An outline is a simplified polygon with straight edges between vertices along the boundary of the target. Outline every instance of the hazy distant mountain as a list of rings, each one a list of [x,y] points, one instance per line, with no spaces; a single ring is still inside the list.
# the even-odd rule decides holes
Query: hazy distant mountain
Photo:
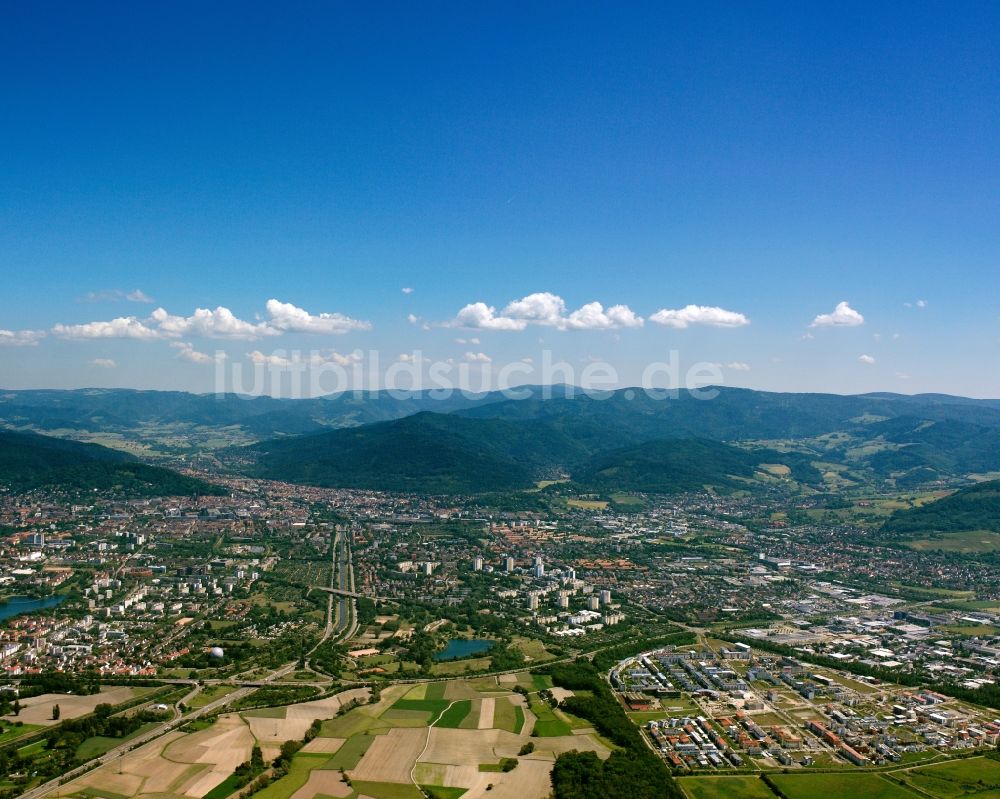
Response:
[[[169,391],[145,391],[126,389],[83,389],[79,390],[50,390],[0,391],[0,425],[44,431],[113,432],[155,439],[157,430],[206,428],[222,431],[238,429],[242,437],[257,440],[284,435],[296,435],[395,419],[425,410],[443,413],[504,400],[501,393],[472,394],[431,392],[364,392],[359,395],[351,393],[313,399],[289,400],[260,397],[250,398],[232,394],[197,394]],[[558,386],[550,391],[559,397],[562,390]],[[528,388],[527,392],[540,393],[540,389]]]
[[[786,464],[796,454],[796,479],[814,482],[832,464],[840,470],[838,480],[850,484],[879,481],[906,488],[963,475],[1000,469],[1000,401],[941,396],[794,394],[722,388],[708,401],[684,390],[665,400],[638,389],[617,390],[595,398],[568,387],[521,389],[527,399],[511,399],[498,392],[474,396],[420,392],[399,396],[384,392],[298,400],[120,390],[0,392],[0,426],[47,431],[78,438],[109,432],[167,453],[180,455],[264,441],[253,453],[259,475],[329,484],[402,487],[419,485],[417,463],[431,471],[424,485],[461,491],[486,484],[491,471],[498,487],[524,484],[536,475],[580,471],[589,457],[612,450],[672,439],[702,439],[784,452]],[[451,419],[385,427],[377,426],[428,412]],[[446,475],[442,463],[481,464],[464,475]],[[392,436],[406,436],[410,466],[387,454],[402,451]],[[355,436],[332,435],[340,429],[359,429],[376,426]],[[288,438],[282,447],[270,440]]]
[[[133,456],[92,444],[86,444],[34,434],[0,431],[0,484],[16,492],[48,487],[70,490],[117,489],[130,496],[161,496],[223,493],[222,489],[170,470],[141,463]]]

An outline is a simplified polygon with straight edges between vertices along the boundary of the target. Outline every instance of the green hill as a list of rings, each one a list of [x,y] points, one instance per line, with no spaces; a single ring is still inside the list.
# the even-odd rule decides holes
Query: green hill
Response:
[[[129,496],[158,496],[226,493],[223,489],[164,468],[144,464],[130,455],[92,444],[86,444],[28,433],[0,431],[0,485],[17,492],[49,487],[74,491],[116,489]]]
[[[498,420],[481,421],[424,412],[402,419],[308,436],[265,442],[249,448],[256,461],[249,471],[256,476],[322,486],[433,493],[470,493],[530,487],[536,476],[555,466],[568,451],[578,450],[578,445],[559,433],[536,425],[518,425]]]
[[[641,445],[612,450],[595,456],[581,469],[573,474],[577,483],[605,491],[623,490],[650,493],[675,493],[704,490],[707,485],[722,488],[734,488],[740,484],[736,478],[752,478],[759,460],[749,452],[717,442],[701,439],[686,439],[647,442]]]
[[[626,429],[585,419],[560,418],[519,420],[463,418],[457,415],[421,413],[398,420],[308,436],[264,442],[248,449],[254,460],[248,471],[256,476],[324,486],[425,493],[479,493],[527,488],[539,479],[570,474],[580,487],[602,491],[620,490],[665,493],[702,490],[706,485],[730,489],[742,485],[737,478],[752,478],[760,463],[787,463],[798,479],[821,478],[804,456],[764,450],[749,451],[711,440],[674,439],[650,441],[620,447],[635,437]]]
[[[958,491],[941,499],[916,508],[896,511],[885,524],[883,530],[904,537],[934,532],[992,531],[1000,533],[1000,481],[988,481]]]

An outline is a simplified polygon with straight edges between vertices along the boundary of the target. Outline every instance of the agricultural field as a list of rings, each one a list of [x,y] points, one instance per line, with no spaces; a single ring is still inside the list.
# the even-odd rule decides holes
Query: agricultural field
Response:
[[[608,745],[540,700],[537,692],[548,687],[548,681],[524,672],[501,680],[485,678],[389,686],[371,703],[367,689],[355,689],[324,699],[285,706],[226,713],[194,732],[174,731],[57,789],[52,796],[76,799],[155,799],[203,799],[210,791],[215,799],[228,788],[212,791],[229,779],[237,765],[249,759],[252,746],[259,745],[266,761],[276,756],[283,741],[301,741],[312,723],[320,719],[319,733],[294,755],[288,773],[255,795],[255,799],[422,799],[425,793],[431,797],[481,799],[545,799],[551,791],[549,775],[556,756],[572,750],[591,751],[603,758],[611,754]],[[340,708],[353,699],[366,702],[343,713]],[[506,759],[517,759],[516,767],[504,772],[500,764]],[[527,698],[512,689],[519,684],[532,692]],[[518,755],[528,742],[535,744],[531,754]],[[533,737],[532,733],[540,724],[545,732]]]
[[[145,693],[149,693],[156,689],[145,688],[115,687],[105,686],[96,694],[82,696],[69,694],[45,694],[22,700],[20,713],[17,717],[10,715],[2,717],[6,726],[16,721],[20,721],[26,725],[49,726],[59,723],[51,716],[54,705],[60,706],[60,720],[76,718],[91,713],[98,704],[106,703],[113,705],[121,704]]]
[[[158,794],[180,799],[199,799],[230,776],[237,765],[249,759],[254,739],[246,722],[236,714],[225,714],[209,727],[194,733],[171,732],[120,758],[58,788],[50,795],[78,799],[117,799]]]

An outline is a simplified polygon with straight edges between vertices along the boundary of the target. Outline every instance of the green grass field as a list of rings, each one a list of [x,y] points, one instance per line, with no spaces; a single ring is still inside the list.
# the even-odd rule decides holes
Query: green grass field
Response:
[[[224,799],[237,790],[240,786],[241,779],[234,774],[228,777],[221,783],[207,793],[202,799]]]
[[[531,712],[537,717],[533,730],[533,734],[538,737],[555,737],[571,735],[572,730],[569,724],[556,716],[548,704],[533,696],[529,699]]]
[[[472,658],[435,663],[431,668],[431,673],[436,676],[457,676],[484,671],[489,669],[492,661],[490,657],[481,657],[479,658]]]
[[[450,705],[450,701],[440,698],[430,699],[408,699],[404,698],[396,701],[389,710],[396,711],[421,711],[428,715],[425,718],[425,723],[431,727],[435,722]]]
[[[462,788],[431,785],[421,785],[420,787],[430,799],[457,799],[466,793],[466,789]]]
[[[338,751],[328,759],[325,768],[332,769],[352,769],[356,767],[365,753],[374,741],[374,736],[362,733],[354,736],[345,741]]]
[[[255,799],[288,799],[308,781],[310,772],[318,768],[327,768],[327,764],[330,758],[322,754],[308,754],[298,753],[293,759],[287,775],[268,786],[255,795]]]
[[[18,726],[5,724],[3,731],[0,735],[0,745],[5,744],[9,742],[28,735],[39,730],[44,729],[44,727],[40,725],[25,724]]]
[[[71,795],[83,799],[129,799],[131,798],[122,794],[92,787],[87,787],[80,790]]]
[[[194,697],[190,701],[189,706],[193,709],[204,707],[212,702],[229,694],[236,690],[236,686],[232,685],[220,684],[207,687],[202,690]]]
[[[498,697],[495,701],[493,722],[493,726],[498,729],[506,730],[510,732],[515,732],[515,725],[516,721],[515,712],[515,706],[504,697]],[[523,712],[522,710],[521,725],[523,725]]]
[[[99,757],[117,746],[138,736],[158,726],[158,722],[148,722],[133,733],[122,738],[116,738],[100,736],[86,739],[78,746],[76,752],[77,759],[84,761]]]
[[[520,734],[524,726],[525,718],[523,707],[519,706],[514,706],[514,722],[512,731],[516,734]]]
[[[975,554],[995,551],[1000,548],[1000,533],[988,531],[963,531],[965,532],[942,533],[932,537],[911,540],[905,543],[908,547],[918,551],[930,551],[937,550],[967,554]]]
[[[677,783],[689,799],[751,799],[776,799],[775,795],[771,790],[759,777],[744,776],[734,777],[699,777],[678,779]]]
[[[925,791],[941,799],[956,799],[960,797],[975,797],[979,799],[997,799],[1000,795],[1000,762],[987,758],[971,758],[924,766],[916,769],[897,773],[919,790]]]
[[[788,799],[870,799],[916,799],[917,794],[875,773],[853,772],[832,773],[776,774],[770,777]]]
[[[357,796],[369,796],[375,799],[424,799],[424,795],[416,786],[398,783],[367,782],[363,781],[354,781],[352,784]]]
[[[471,712],[471,700],[459,700],[452,703],[440,716],[434,724],[434,726],[446,728],[459,728],[464,720]]]

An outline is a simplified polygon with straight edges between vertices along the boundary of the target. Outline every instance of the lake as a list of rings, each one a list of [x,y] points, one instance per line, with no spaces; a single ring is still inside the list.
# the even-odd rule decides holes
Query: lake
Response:
[[[488,651],[492,646],[493,642],[485,639],[450,639],[443,650],[439,651],[434,656],[434,661],[444,661],[455,660],[482,654]]]
[[[10,596],[5,603],[0,604],[0,620],[2,620],[23,614],[54,607],[64,601],[66,597],[62,596],[52,596],[41,598],[35,598],[23,596]]]

